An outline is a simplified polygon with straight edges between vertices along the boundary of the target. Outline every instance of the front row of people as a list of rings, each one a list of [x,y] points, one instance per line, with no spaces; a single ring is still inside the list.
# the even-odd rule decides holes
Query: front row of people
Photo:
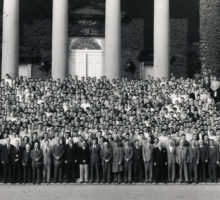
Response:
[[[201,141],[197,145],[197,141],[192,141],[190,145],[186,145],[186,141],[182,140],[177,147],[175,141],[171,140],[168,146],[164,147],[162,143],[152,144],[149,137],[144,144],[140,145],[140,141],[136,140],[132,146],[127,139],[123,144],[116,141],[106,142],[101,146],[98,144],[96,139],[92,139],[92,144],[88,145],[86,140],[83,140],[80,145],[74,144],[72,138],[69,138],[67,144],[63,145],[62,139],[58,138],[56,144],[51,148],[49,140],[45,140],[42,147],[37,141],[32,145],[27,143],[24,150],[19,145],[19,141],[15,141],[15,146],[10,145],[10,140],[8,137],[7,144],[1,147],[1,161],[3,168],[3,179],[4,183],[10,182],[13,183],[17,182],[22,183],[31,182],[40,184],[41,180],[41,172],[43,175],[43,182],[51,183],[51,172],[53,172],[53,182],[62,182],[64,177],[67,182],[75,182],[77,175],[80,175],[80,182],[89,182],[89,177],[91,182],[96,182],[111,183],[111,181],[119,183],[143,182],[152,182],[153,180],[157,183],[160,182],[175,182],[178,177],[180,182],[199,182],[208,181],[217,182],[217,168],[219,164],[219,148],[214,145],[213,139],[208,146]]]

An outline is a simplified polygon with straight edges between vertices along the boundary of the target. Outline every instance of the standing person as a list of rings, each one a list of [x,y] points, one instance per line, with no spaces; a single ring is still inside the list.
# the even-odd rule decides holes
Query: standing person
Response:
[[[198,148],[195,140],[193,140],[190,147],[189,148],[189,176],[190,182],[197,182],[198,180],[198,172],[197,168],[199,163],[199,156],[200,158],[199,152],[199,148]]]
[[[176,151],[177,149],[177,162],[179,166],[179,182],[183,182],[183,176],[182,176],[184,172],[185,183],[186,182],[188,182],[188,169],[187,165],[188,161],[189,158],[187,157],[189,156],[188,147],[185,146],[185,142],[184,140],[180,140],[180,144],[177,148]]]
[[[15,146],[12,150],[12,172],[13,170],[12,177],[12,181],[13,183],[17,182],[21,183],[22,171],[22,149],[19,145],[19,141],[17,139],[15,142]]]
[[[102,166],[103,178],[102,176],[103,180],[103,183],[105,183],[107,178],[107,180],[110,185],[111,181],[111,163],[113,154],[112,152],[112,148],[110,147],[108,142],[104,142],[103,148],[101,148],[100,155],[100,156],[102,160]]]
[[[124,150],[123,148],[124,152],[124,182],[127,183],[127,182],[130,183],[132,182],[132,172],[133,156],[133,148],[129,145],[129,141],[127,139],[124,144]]]
[[[145,170],[145,181],[146,183],[151,182],[152,182],[153,168],[153,144],[151,144],[151,140],[150,137],[146,139],[148,140],[143,144],[142,151],[143,158]]]
[[[176,153],[175,140],[171,140],[169,143],[169,144],[167,148],[167,155],[168,171],[168,182],[174,182],[175,180],[176,162]]]
[[[75,180],[76,172],[75,174],[77,159],[77,146],[73,143],[73,139],[70,137],[68,138],[68,142],[65,146],[64,160],[66,171],[66,181],[69,182],[75,182]]]
[[[80,171],[80,183],[84,183],[82,182],[88,183],[89,179],[89,167],[90,155],[89,148],[87,146],[86,140],[83,140],[82,142],[82,146],[80,147],[78,152],[78,156]]]
[[[42,145],[43,157],[43,178],[44,182],[49,183],[50,183],[51,179],[51,173],[52,157],[52,147],[50,145],[49,140],[45,140],[44,143],[43,147]]]
[[[58,182],[57,181],[58,178],[60,183],[62,182],[63,161],[64,149],[64,147],[62,143],[62,138],[57,138],[56,144],[53,146],[52,151],[53,158],[54,164],[54,183]]]
[[[204,145],[204,141],[202,140],[200,140],[199,143],[199,163],[198,167],[199,175],[200,182],[206,182],[206,163],[208,163],[208,149],[207,145]]]
[[[120,185],[122,176],[123,168],[123,148],[119,146],[119,141],[117,140],[115,140],[113,148],[113,158],[112,167],[112,171],[114,175],[114,183],[118,182]]]
[[[91,182],[95,181],[94,180],[94,170],[96,173],[96,182],[98,183],[100,180],[100,149],[101,149],[99,144],[97,144],[97,139],[95,138],[93,138],[91,147],[90,148],[90,157],[91,173]]]
[[[166,181],[166,177],[167,171],[166,167],[167,165],[167,153],[166,148],[163,147],[161,142],[159,142],[157,146],[153,150],[153,163],[155,167],[155,181],[157,184],[160,180],[162,181]]]
[[[25,149],[23,153],[22,159],[23,169],[23,175],[24,173],[23,179],[24,185],[26,182],[30,183],[31,181],[31,170],[32,172],[31,163],[31,146],[28,142],[28,144],[26,144]]]
[[[210,182],[217,182],[217,165],[219,165],[219,151],[218,147],[214,145],[214,140],[211,139],[210,142],[210,144],[208,148],[208,155],[209,161],[208,159],[209,169],[209,176]]]
[[[36,180],[39,185],[40,183],[40,175],[42,163],[43,155],[42,149],[40,149],[39,144],[40,143],[36,142],[34,144],[34,148],[31,152],[32,166],[33,175],[32,180],[33,178],[33,184],[37,183],[36,182]],[[37,174],[37,179],[36,177]]]
[[[6,145],[4,145],[2,146],[1,161],[3,165],[3,177],[4,183],[11,182],[12,182],[12,157],[13,147],[10,143],[10,139],[8,137],[6,140]]]
[[[135,144],[133,150],[133,156],[134,172],[134,182],[141,182],[143,179],[143,163],[142,148],[139,144],[139,140],[135,140]]]

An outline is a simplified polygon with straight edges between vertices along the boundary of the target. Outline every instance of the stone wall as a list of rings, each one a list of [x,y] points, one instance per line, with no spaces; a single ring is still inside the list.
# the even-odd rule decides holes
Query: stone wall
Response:
[[[212,74],[220,75],[220,1],[218,0],[200,0],[200,49],[202,68],[203,72],[210,69]]]

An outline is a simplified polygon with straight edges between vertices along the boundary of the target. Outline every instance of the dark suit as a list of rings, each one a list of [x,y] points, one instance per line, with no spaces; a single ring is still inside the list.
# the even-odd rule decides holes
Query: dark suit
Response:
[[[91,173],[91,180],[93,183],[94,179],[94,170],[96,173],[96,181],[99,182],[100,178],[100,149],[101,151],[100,145],[97,145],[93,146],[93,144],[90,148],[90,157]]]
[[[17,182],[21,183],[22,171],[22,157],[23,149],[20,147],[16,148],[12,148],[12,172],[13,170],[12,177],[12,181],[14,182],[18,181]]]
[[[209,177],[210,181],[212,181],[216,182],[217,180],[217,160],[219,163],[219,150],[217,146],[214,146],[213,148],[209,146],[208,149],[209,166]]]
[[[144,180],[143,179],[143,161],[142,152],[142,148],[140,145],[137,149],[136,145],[133,149],[133,156],[134,172],[134,180],[135,182],[140,181]]]
[[[159,180],[164,181],[165,181],[166,176],[167,172],[166,164],[167,162],[167,152],[166,148],[162,148],[160,149],[157,147],[153,149],[153,161],[155,168],[155,181],[158,182]]]
[[[103,183],[107,182],[106,181],[106,177],[109,184],[111,182],[110,178],[111,172],[111,163],[113,154],[112,149],[113,148],[108,147],[110,148],[105,148],[105,147],[101,149],[100,154],[102,160],[103,176]]]
[[[75,163],[77,160],[77,146],[74,144],[72,144],[72,147],[68,144],[66,145],[65,146],[64,160],[68,163],[65,163],[66,170],[66,174],[67,182],[73,182],[75,181],[75,177],[76,173],[75,172],[76,168],[76,164]]]
[[[198,167],[199,173],[200,182],[205,181],[206,181],[206,164],[208,161],[208,148],[205,144],[203,147],[199,147],[199,163]]]
[[[127,147],[129,148],[124,147],[123,151],[124,149],[124,180],[125,184],[127,182],[131,182],[132,180],[132,172],[133,156],[133,148],[131,147]]]
[[[31,164],[32,160],[31,159],[31,151],[27,152],[25,149],[23,153],[22,160],[23,168],[24,180],[23,180],[25,184],[28,180],[29,184],[31,181],[31,173],[32,169]]]
[[[3,163],[3,173],[4,183],[6,183],[8,181],[12,182],[12,158],[13,160],[12,156],[12,152],[14,147],[11,145],[10,144],[8,149],[7,145],[3,145],[2,147],[1,160]]]
[[[54,161],[54,182],[58,181],[57,180],[57,177],[59,173],[59,182],[62,182],[62,174],[63,162],[64,150],[64,146],[62,144],[58,145],[56,145],[58,144],[54,145],[52,149],[52,153]]]
[[[35,183],[37,181],[38,183],[39,185],[40,181],[40,173],[42,164],[43,154],[42,150],[40,149],[33,149],[31,152],[32,163],[33,175],[33,183]],[[36,173],[37,175],[37,180],[36,179]]]

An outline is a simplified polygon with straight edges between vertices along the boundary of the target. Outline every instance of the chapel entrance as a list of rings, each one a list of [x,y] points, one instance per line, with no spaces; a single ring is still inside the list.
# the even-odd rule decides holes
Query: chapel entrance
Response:
[[[77,75],[79,78],[84,77],[95,77],[99,78],[104,75],[104,38],[97,38],[84,37],[80,38],[72,38],[70,39],[69,52],[69,73],[73,76]]]

